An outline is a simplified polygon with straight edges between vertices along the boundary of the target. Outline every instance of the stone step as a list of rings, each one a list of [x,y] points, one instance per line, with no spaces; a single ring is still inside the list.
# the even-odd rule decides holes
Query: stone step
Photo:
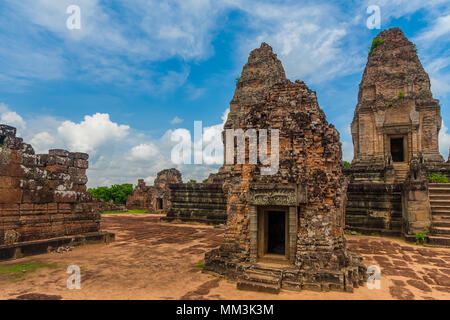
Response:
[[[446,184],[429,183],[428,185],[430,189],[446,189],[450,190],[450,183]]]
[[[252,291],[269,293],[274,294],[279,294],[279,293],[281,289],[280,285],[274,285],[262,283],[246,281],[247,280],[238,280],[237,285],[237,289],[241,290],[245,290]]]
[[[253,272],[248,272],[248,271],[243,275],[241,276],[241,280],[243,280],[249,282],[254,282],[266,284],[271,285],[276,285],[280,286],[281,284],[281,277],[275,277],[270,275]]]
[[[439,227],[450,228],[450,219],[434,219],[433,217],[432,222],[432,228]]]
[[[432,236],[428,236],[428,243],[432,245],[443,246],[450,247],[450,237],[440,236],[430,235]]]
[[[436,212],[443,212],[447,213],[450,209],[450,207],[446,206],[438,205],[431,205],[431,210],[433,213]]]
[[[442,193],[438,194],[430,193],[429,195],[430,201],[448,200],[450,200],[450,193]]]
[[[430,205],[432,206],[436,206],[449,207],[450,209],[450,199],[446,200],[440,199],[430,199]]]
[[[431,235],[440,235],[438,236],[446,235],[450,236],[450,228],[446,227],[432,227],[431,233],[433,234]]]

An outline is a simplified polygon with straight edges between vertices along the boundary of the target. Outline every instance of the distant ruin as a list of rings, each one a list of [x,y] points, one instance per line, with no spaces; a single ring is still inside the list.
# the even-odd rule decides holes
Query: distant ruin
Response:
[[[171,204],[170,199],[170,192],[169,185],[182,183],[182,177],[180,172],[174,168],[162,170],[158,173],[153,186],[147,186],[142,178],[138,180],[138,184],[132,194],[128,196],[126,204],[127,209],[138,209],[147,210],[152,213],[168,214],[166,213],[170,211]]]
[[[408,40],[398,27],[381,32],[374,40],[359,88],[358,101],[351,126],[354,148],[354,158],[350,168],[344,170],[351,182],[348,188],[348,199],[346,211],[346,228],[366,233],[374,233],[390,235],[402,235],[407,239],[413,240],[416,233],[427,233],[431,242],[450,245],[450,222],[445,222],[450,216],[450,186],[429,184],[427,177],[434,172],[450,177],[450,164],[445,162],[439,151],[438,137],[442,122],[439,101],[433,98],[430,88],[430,80],[418,57],[415,45]]]
[[[340,290],[351,291],[363,281],[366,271],[361,258],[347,250],[344,235],[344,211],[347,182],[342,172],[343,168],[341,146],[337,130],[327,122],[325,115],[318,105],[316,94],[301,81],[292,82],[287,79],[281,63],[268,44],[263,43],[260,48],[252,51],[236,86],[236,92],[230,104],[230,111],[225,128],[279,129],[279,171],[272,175],[261,175],[262,164],[248,164],[248,151],[245,164],[224,165],[217,174],[210,176],[211,181],[224,181],[224,188],[227,198],[227,221],[225,238],[222,246],[206,255],[205,270],[219,273],[236,280],[238,288],[278,293],[281,288],[296,290],[306,289],[321,290]]]
[[[63,150],[50,150],[48,154],[35,154],[31,145],[24,143],[21,138],[16,137],[16,129],[6,125],[0,125],[0,260],[11,259],[37,253],[41,253],[64,244],[78,244],[87,242],[110,241],[114,240],[114,235],[109,233],[100,231],[100,224],[99,203],[92,201],[91,195],[86,191],[88,160],[88,155],[84,153],[73,153]]]

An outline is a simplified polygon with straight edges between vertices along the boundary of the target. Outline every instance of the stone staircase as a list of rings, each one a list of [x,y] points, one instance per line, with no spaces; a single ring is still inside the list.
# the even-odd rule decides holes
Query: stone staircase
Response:
[[[402,182],[406,180],[407,175],[409,171],[409,165],[408,163],[400,162],[398,163],[393,163],[394,168],[395,172],[395,178],[396,182]]]
[[[237,283],[237,289],[244,290],[263,292],[275,294],[279,293],[281,289],[281,284],[283,273],[282,269],[265,268],[264,266],[259,265],[255,265],[246,271],[244,275],[240,276]]]
[[[429,184],[429,196],[432,214],[431,234],[428,236],[430,244],[433,244],[446,246],[450,246],[450,184]]]

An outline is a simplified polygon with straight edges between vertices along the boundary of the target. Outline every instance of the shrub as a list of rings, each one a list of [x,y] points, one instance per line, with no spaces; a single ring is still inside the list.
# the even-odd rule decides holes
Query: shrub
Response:
[[[405,95],[403,91],[399,91],[398,96],[399,99],[401,99],[405,98]]]
[[[198,181],[192,179],[187,182],[190,183],[196,184],[197,182]]]
[[[418,53],[418,49],[416,44],[413,44],[414,51],[417,53]]]
[[[426,239],[426,233],[417,233],[415,236],[415,244],[424,244]]]
[[[375,38],[372,43],[372,44],[370,48],[369,55],[372,55],[375,48],[379,45],[385,42],[383,41],[385,40],[383,40],[379,38]]]
[[[387,107],[392,107],[393,103],[394,102],[389,102],[387,105]]]
[[[202,180],[202,183],[207,183],[208,182],[208,178],[206,178]]]
[[[429,176],[428,177],[429,182],[436,183],[449,183],[449,181],[448,177],[442,174],[434,173]]]
[[[344,160],[344,165],[343,163],[344,168],[349,168],[351,165],[349,162],[345,161]]]

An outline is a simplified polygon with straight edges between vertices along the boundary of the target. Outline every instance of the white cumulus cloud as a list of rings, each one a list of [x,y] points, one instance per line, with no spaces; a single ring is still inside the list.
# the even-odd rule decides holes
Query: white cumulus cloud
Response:
[[[75,123],[71,121],[64,121],[57,130],[59,135],[71,150],[76,151],[92,153],[96,153],[96,148],[103,144],[113,143],[119,139],[124,138],[129,132],[130,127],[127,125],[120,125],[110,120],[109,114],[97,113],[91,116],[86,115],[81,123]]]

